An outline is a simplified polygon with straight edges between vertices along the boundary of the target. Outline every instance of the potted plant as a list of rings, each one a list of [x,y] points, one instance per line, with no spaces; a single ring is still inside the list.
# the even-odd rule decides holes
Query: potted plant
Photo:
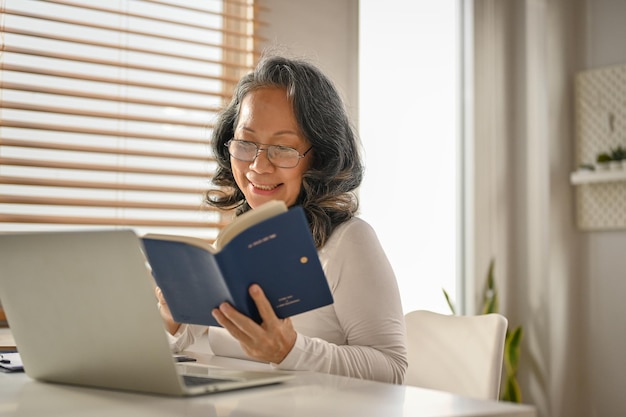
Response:
[[[605,170],[609,169],[609,165],[612,159],[610,155],[605,152],[601,152],[603,153],[598,154],[596,159],[597,165],[598,170]]]
[[[611,164],[611,169],[624,169],[626,166],[626,147],[618,146],[610,150]]]

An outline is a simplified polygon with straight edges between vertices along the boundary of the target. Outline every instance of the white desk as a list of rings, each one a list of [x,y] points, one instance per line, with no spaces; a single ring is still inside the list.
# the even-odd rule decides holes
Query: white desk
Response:
[[[297,373],[294,379],[278,385],[186,398],[174,398],[35,382],[23,373],[15,374],[0,373],[0,414],[4,417],[51,417],[98,416],[151,417],[167,416],[192,417],[245,417],[254,416],[325,417],[340,416],[377,417],[436,417],[478,416],[503,417],[536,417],[535,407],[501,402],[474,400],[446,393],[412,387],[387,384],[316,373]],[[265,365],[198,354],[200,361],[217,365],[235,364],[242,369],[264,369]]]

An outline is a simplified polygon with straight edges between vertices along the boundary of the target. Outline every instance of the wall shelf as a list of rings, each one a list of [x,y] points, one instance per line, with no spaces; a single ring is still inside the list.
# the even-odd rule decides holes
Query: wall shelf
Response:
[[[611,152],[618,147],[626,147],[626,107],[623,102],[626,95],[626,64],[580,71],[575,78],[576,144],[576,167],[596,161],[599,154]],[[595,171],[580,169],[571,173],[570,180],[575,187],[576,211],[576,222],[579,229],[585,231],[611,230],[626,229],[626,169],[617,167],[611,162],[608,167],[596,167]]]
[[[573,172],[570,177],[571,183],[575,185],[611,182],[620,181],[626,181],[626,170],[610,170],[602,171],[580,170],[579,171]]]

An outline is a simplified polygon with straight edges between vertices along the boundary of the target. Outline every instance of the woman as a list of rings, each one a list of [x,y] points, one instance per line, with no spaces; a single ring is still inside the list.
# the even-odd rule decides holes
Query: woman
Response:
[[[318,69],[305,61],[276,57],[264,57],[254,72],[240,79],[232,100],[220,115],[213,132],[212,144],[219,166],[212,183],[221,188],[207,193],[207,203],[218,208],[237,208],[238,215],[273,199],[283,200],[289,206],[300,205],[304,208],[334,299],[335,304],[285,319],[277,318],[259,286],[252,285],[249,291],[264,320],[260,326],[225,302],[212,312],[223,328],[174,323],[158,288],[159,305],[175,350],[182,350],[207,331],[211,348],[215,354],[253,359],[268,362],[277,368],[288,370],[309,370],[402,384],[407,365],[403,312],[394,273],[372,228],[356,216],[358,202],[353,192],[361,183],[363,171],[357,140],[340,97],[330,80]]]

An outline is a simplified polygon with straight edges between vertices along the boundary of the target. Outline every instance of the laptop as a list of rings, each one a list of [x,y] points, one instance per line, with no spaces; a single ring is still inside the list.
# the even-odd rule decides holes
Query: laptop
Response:
[[[244,371],[197,364],[177,363],[170,349],[154,293],[154,283],[138,236],[131,230],[98,230],[90,231],[48,232],[0,234],[0,298],[27,375],[35,380],[84,386],[176,396],[198,395],[283,382],[293,377],[290,373],[267,370]]]

